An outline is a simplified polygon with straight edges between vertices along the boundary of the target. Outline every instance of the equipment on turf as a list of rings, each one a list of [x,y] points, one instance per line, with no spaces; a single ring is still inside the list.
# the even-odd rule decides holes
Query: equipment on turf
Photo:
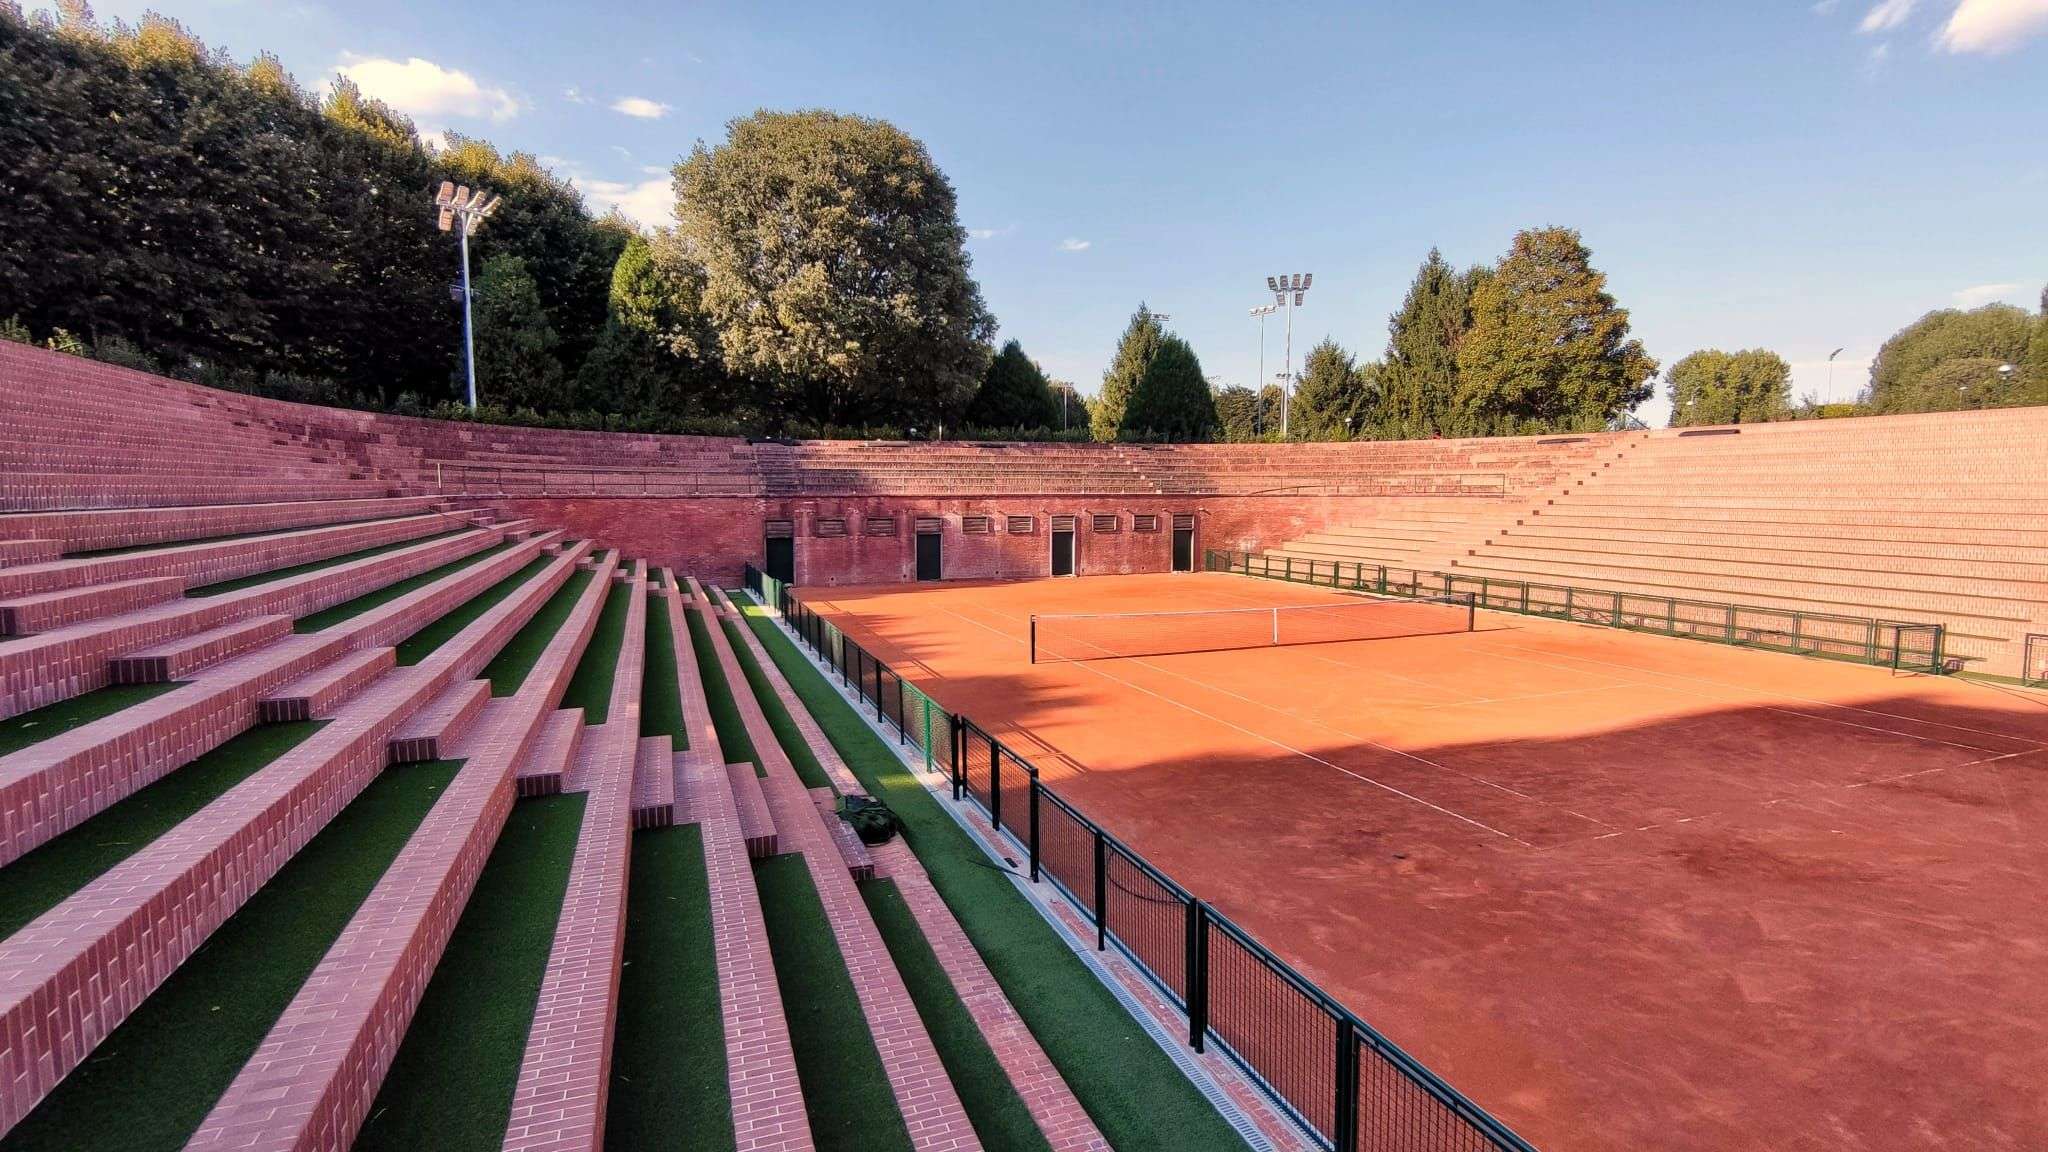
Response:
[[[1392,599],[1359,599],[1338,603],[1249,608],[1127,613],[1034,615],[1030,621],[1030,662],[1080,661],[1445,634],[1474,630],[1476,614],[1474,598],[1467,593],[1447,596]]]

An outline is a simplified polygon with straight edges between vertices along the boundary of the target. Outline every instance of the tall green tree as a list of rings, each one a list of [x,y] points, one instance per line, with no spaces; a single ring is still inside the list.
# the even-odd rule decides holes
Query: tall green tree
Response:
[[[1350,439],[1365,432],[1375,418],[1378,399],[1379,366],[1357,364],[1355,357],[1327,336],[1307,353],[1295,391],[1289,419],[1290,436],[1299,440],[1331,440]]]
[[[473,284],[476,381],[479,401],[509,408],[528,408],[544,414],[571,408],[571,396],[564,386],[562,367],[558,355],[559,340],[549,323],[536,283],[520,257],[501,252],[485,260]]]
[[[768,383],[780,403],[818,421],[934,423],[958,416],[971,398],[988,363],[994,323],[972,278],[953,188],[922,144],[885,121],[821,111],[762,112],[731,122],[725,143],[712,147],[700,143],[676,169],[678,236],[705,273],[703,298],[729,372]]]
[[[1675,427],[1751,423],[1791,418],[1790,366],[1778,354],[1757,348],[1730,353],[1711,349],[1694,352],[1673,363],[1666,377],[1672,408],[1671,425]]]
[[[1091,427],[1091,401],[1070,381],[1052,380],[1049,385],[1058,419],[1050,427],[1066,432],[1088,432]]]
[[[1956,407],[1957,374],[1935,375],[1946,361],[1984,359],[2017,366],[2025,362],[2036,321],[2024,309],[2004,304],[1993,304],[1969,311],[1947,309],[1930,312],[1886,340],[1872,363],[1869,388],[1865,400],[1879,414],[1949,410]]]
[[[1591,266],[1590,253],[1575,230],[1554,227],[1521,231],[1501,263],[1475,286],[1471,299],[1473,324],[1457,350],[1458,379],[1452,418],[1456,432],[1479,435],[1598,430],[1652,394],[1647,382],[1658,366],[1637,340],[1629,339],[1629,315],[1606,290],[1606,277]]]
[[[1380,433],[1391,438],[1420,438],[1443,429],[1457,391],[1458,349],[1472,323],[1470,304],[1472,288],[1485,272],[1480,268],[1461,273],[1450,266],[1433,247],[1417,272],[1400,309],[1389,318],[1389,341],[1379,377],[1380,399],[1377,423]]]
[[[1060,424],[1059,406],[1043,372],[1024,352],[1019,341],[1009,340],[992,359],[979,388],[965,413],[964,420],[969,427],[980,429],[1057,429]]]
[[[1242,385],[1229,385],[1214,390],[1214,404],[1217,412],[1220,435],[1225,441],[1235,443],[1249,442],[1257,438],[1258,396],[1253,390]]]
[[[2034,388],[2048,392],[2048,290],[2044,290],[2043,311],[2036,321],[2030,338],[2026,364],[2029,380]]]
[[[1217,428],[1217,416],[1211,392],[1193,348],[1182,337],[1169,333],[1162,336],[1151,359],[1131,392],[1119,433],[1120,438],[1164,439],[1175,442],[1201,441],[1212,438]]]
[[[1091,409],[1091,423],[1093,438],[1098,441],[1113,441],[1124,438],[1126,411],[1132,397],[1157,354],[1164,335],[1163,326],[1142,301],[1127,325]]]

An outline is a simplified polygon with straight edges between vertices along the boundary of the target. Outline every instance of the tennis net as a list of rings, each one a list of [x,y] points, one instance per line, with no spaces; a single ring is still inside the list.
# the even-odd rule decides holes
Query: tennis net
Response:
[[[1474,630],[1475,598],[1462,593],[1447,596],[1391,599],[1358,599],[1341,603],[1153,612],[1033,615],[1030,620],[1030,662],[1082,661],[1447,634]]]

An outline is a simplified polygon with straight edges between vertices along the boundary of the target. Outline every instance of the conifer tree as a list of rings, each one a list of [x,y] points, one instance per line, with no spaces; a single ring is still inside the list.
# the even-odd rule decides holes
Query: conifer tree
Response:
[[[1091,408],[1091,428],[1094,440],[1106,442],[1123,438],[1127,406],[1158,351],[1163,335],[1162,326],[1142,301],[1120,340],[1111,364],[1105,372],[1101,388]]]
[[[964,417],[967,427],[986,430],[1011,429],[1056,429],[1060,423],[1059,407],[1043,372],[1024,352],[1019,341],[1009,340],[993,358]]]
[[[1213,397],[1192,347],[1178,335],[1164,334],[1129,398],[1118,436],[1123,439],[1162,439],[1173,442],[1203,441],[1213,437],[1218,423]]]
[[[521,258],[501,252],[484,261],[480,274],[474,280],[475,369],[479,401],[507,408],[527,408],[543,414],[570,408],[557,353],[559,340],[547,320],[537,286]]]
[[[1377,407],[1378,366],[1357,364],[1355,357],[1327,336],[1306,355],[1289,416],[1290,437],[1300,440],[1328,440],[1349,439],[1366,431]]]
[[[1482,274],[1477,270],[1459,274],[1433,247],[1416,274],[1400,310],[1389,318],[1389,342],[1378,381],[1380,394],[1376,424],[1382,435],[1392,438],[1416,438],[1441,430],[1456,391],[1458,347],[1471,324],[1469,301],[1472,286]]]

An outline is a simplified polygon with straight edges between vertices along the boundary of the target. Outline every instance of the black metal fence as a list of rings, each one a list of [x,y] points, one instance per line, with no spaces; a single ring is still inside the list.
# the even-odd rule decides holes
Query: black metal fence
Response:
[[[1674,598],[1351,562],[1264,556],[1241,552],[1206,551],[1205,569],[1386,596],[1425,597],[1471,594],[1478,607],[1733,645],[1820,656],[1917,672],[1945,673],[1945,626]]]
[[[946,773],[954,799],[972,801],[1025,856],[1031,882],[1050,881],[1092,919],[1098,949],[1118,948],[1186,1015],[1189,1044],[1200,1052],[1212,1043],[1324,1147],[1345,1152],[1535,1152],[1531,1146],[1338,1003],[1223,915],[1181,886],[1040,781],[1038,768],[972,720],[943,709],[801,601],[791,588],[748,566],[745,582],[900,739],[922,749],[928,768]]]

